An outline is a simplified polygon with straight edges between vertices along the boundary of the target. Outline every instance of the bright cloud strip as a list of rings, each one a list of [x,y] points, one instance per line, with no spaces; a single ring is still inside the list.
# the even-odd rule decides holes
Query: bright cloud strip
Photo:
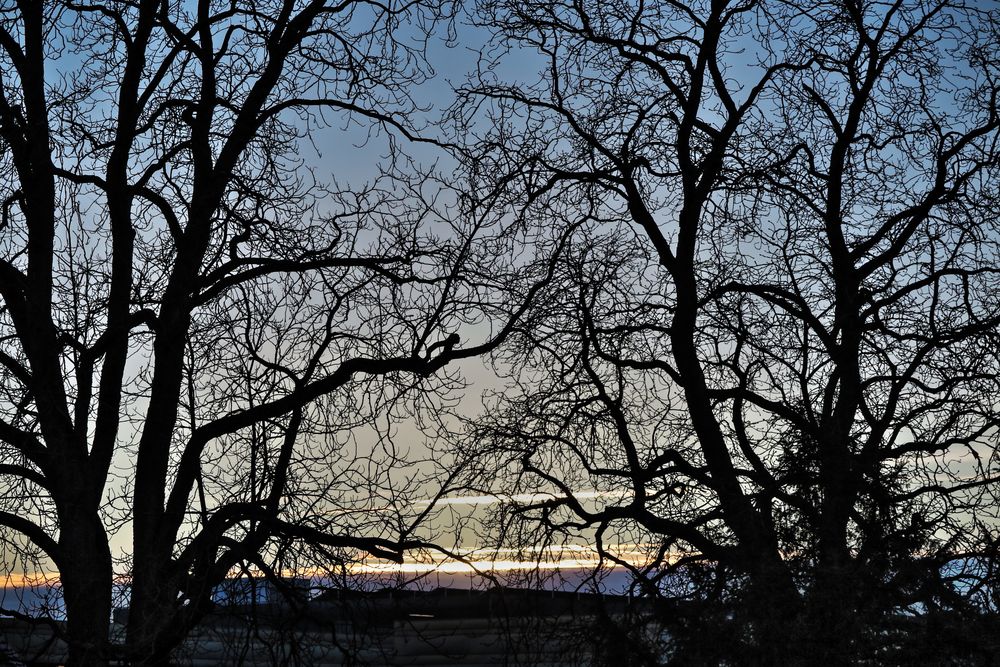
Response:
[[[603,568],[616,569],[626,565],[642,567],[650,563],[650,554],[642,544],[623,545],[611,554],[621,562],[610,561],[600,556],[593,548],[581,545],[566,545],[529,548],[520,551],[536,552],[539,556],[535,559],[520,559],[508,557],[519,552],[511,549],[492,549],[482,548],[462,550],[456,553],[461,559],[406,560],[402,563],[380,562],[363,562],[349,566],[350,572],[358,574],[424,574],[429,573],[468,574],[539,570],[563,570]],[[666,555],[667,562],[674,562],[686,555],[678,552]],[[508,558],[497,558],[502,552]]]
[[[420,499],[412,501],[412,506],[427,507],[433,505],[437,507],[448,506],[484,506],[500,504],[528,503],[541,502],[556,499],[566,498],[567,496],[550,493],[526,493],[520,494],[479,495],[459,496],[447,496],[435,499]],[[392,505],[382,505],[378,506],[369,505],[365,506],[330,509],[321,513],[330,516],[370,513],[393,513],[397,511]],[[572,497],[579,500],[587,500],[600,498],[621,499],[627,497],[628,492],[618,491],[604,491],[587,490],[572,493]]]
[[[501,495],[457,496],[444,497],[436,500],[427,499],[416,501],[416,504],[443,506],[447,505],[454,506],[458,505],[467,506],[489,505],[494,504],[543,502],[549,500],[567,498],[565,496],[548,493],[527,493],[523,494]],[[620,491],[611,492],[597,491],[580,491],[572,493],[572,497],[580,500],[602,498],[622,498],[627,494]]]
[[[434,563],[405,562],[401,564],[389,563],[381,564],[364,564],[352,567],[350,572],[360,574],[415,574],[434,573],[457,574],[474,574],[486,572],[504,572],[538,570],[564,570],[593,568],[602,565],[611,568],[621,567],[616,563],[603,563],[597,559],[563,559],[554,561],[487,560],[470,562],[450,561]]]

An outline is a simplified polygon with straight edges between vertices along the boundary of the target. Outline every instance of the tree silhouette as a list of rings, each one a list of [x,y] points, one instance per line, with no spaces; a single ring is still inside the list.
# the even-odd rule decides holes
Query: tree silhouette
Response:
[[[504,232],[481,221],[451,216],[444,185],[401,152],[405,142],[434,142],[420,136],[421,110],[410,94],[431,72],[423,55],[432,29],[452,13],[448,2],[281,1],[177,3],[145,0],[138,2],[11,2],[0,7],[0,188],[3,204],[0,230],[0,428],[5,546],[31,563],[46,559],[57,567],[65,607],[71,665],[99,664],[113,656],[108,638],[116,560],[111,540],[133,537],[125,562],[130,608],[123,659],[135,664],[163,663],[191,625],[212,606],[212,590],[230,572],[251,566],[277,579],[303,543],[325,564],[360,553],[399,560],[404,549],[421,544],[413,526],[430,511],[427,505],[396,506],[396,498],[412,499],[416,475],[390,437],[372,430],[372,421],[438,409],[438,396],[456,380],[438,372],[450,361],[480,354],[502,339],[531,288],[518,294],[497,250],[483,251]],[[325,183],[299,146],[317,130],[343,122],[358,138],[374,132],[387,141],[381,171],[364,187]],[[480,344],[462,326],[490,321],[500,326],[478,328]]]
[[[724,605],[706,617],[731,621],[728,660],[753,664],[855,664],[887,641],[886,623],[931,609],[982,614],[989,559],[995,550],[1000,305],[995,287],[1000,261],[998,242],[998,15],[963,2],[837,0],[828,2],[587,2],[482,2],[477,20],[498,32],[454,114],[473,154],[465,166],[484,189],[483,207],[542,236],[570,232],[552,279],[497,362],[518,390],[499,397],[462,445],[476,487],[494,486],[514,494],[547,490],[550,497],[510,507],[543,540],[562,535],[588,535],[609,561],[634,569],[646,594],[700,599]],[[620,555],[626,543],[648,544],[651,566]],[[520,59],[515,80],[498,76],[510,55]],[[525,74],[525,63],[537,63],[538,78]]]

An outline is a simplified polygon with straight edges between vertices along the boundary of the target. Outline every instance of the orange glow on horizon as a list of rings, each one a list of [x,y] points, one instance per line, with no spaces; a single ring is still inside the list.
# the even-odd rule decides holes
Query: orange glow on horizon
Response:
[[[13,588],[27,588],[58,585],[60,580],[58,573],[54,572],[31,573],[11,572],[5,575],[2,582],[2,588],[8,589]]]

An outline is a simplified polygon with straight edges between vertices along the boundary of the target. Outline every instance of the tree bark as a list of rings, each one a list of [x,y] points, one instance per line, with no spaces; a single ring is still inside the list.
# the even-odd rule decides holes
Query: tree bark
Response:
[[[856,664],[855,659],[857,653],[861,630],[854,586],[847,567],[828,565],[817,571],[815,584],[809,596],[807,627],[810,635],[810,650],[817,663],[836,667]]]
[[[168,629],[176,614],[177,587],[169,581],[170,573],[166,571],[169,560],[158,553],[158,548],[152,540],[145,543],[137,532],[134,550],[134,573],[131,592],[129,617],[126,634],[126,652],[132,665],[168,665],[170,652],[175,648],[174,633]]]
[[[68,556],[62,565],[60,574],[67,619],[67,636],[69,653],[67,667],[105,665],[108,661],[108,644],[112,606],[113,571],[111,554],[105,529],[98,516],[93,513],[68,510],[61,529],[60,546]]]

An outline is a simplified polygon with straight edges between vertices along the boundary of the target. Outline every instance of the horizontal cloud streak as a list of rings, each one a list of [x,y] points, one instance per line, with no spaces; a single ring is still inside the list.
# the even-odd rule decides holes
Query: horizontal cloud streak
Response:
[[[544,502],[550,500],[564,499],[570,497],[580,500],[585,500],[601,498],[622,498],[627,494],[622,491],[590,491],[573,492],[571,496],[560,495],[549,493],[531,493],[507,495],[450,496],[437,499],[430,499],[418,500],[415,504],[443,506],[475,506],[484,505]]]

